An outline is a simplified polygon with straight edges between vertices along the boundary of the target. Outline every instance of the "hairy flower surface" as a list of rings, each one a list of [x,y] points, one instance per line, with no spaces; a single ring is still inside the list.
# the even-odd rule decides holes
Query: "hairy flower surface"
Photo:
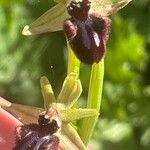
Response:
[[[105,46],[108,39],[110,26],[111,22],[109,18],[107,17],[101,17],[101,16],[94,13],[89,13],[91,6],[91,2],[88,0],[82,0],[81,2],[77,2],[71,1],[72,2],[67,6],[68,13],[71,17],[65,21],[63,27],[64,27],[64,31],[72,49],[75,53],[78,58],[83,62],[87,64],[90,64],[97,63],[102,59],[104,55],[106,50]]]

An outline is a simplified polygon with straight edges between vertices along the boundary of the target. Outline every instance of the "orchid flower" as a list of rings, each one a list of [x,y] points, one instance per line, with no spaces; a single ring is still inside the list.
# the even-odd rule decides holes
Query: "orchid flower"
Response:
[[[53,7],[51,8],[42,15],[31,24],[25,26],[22,32],[25,35],[31,35],[44,33],[49,32],[59,31],[63,30],[63,23],[69,16],[67,12],[66,8],[72,0],[54,0],[57,4]],[[108,16],[116,12],[124,7],[130,2],[133,0],[95,0],[91,0],[91,8],[89,13],[95,13],[100,15],[101,16]]]
[[[71,73],[66,77],[61,90],[56,100],[54,93],[50,84],[48,80],[45,76],[41,78],[40,82],[41,84],[41,90],[44,100],[44,107],[45,109],[28,106],[18,105],[20,104],[14,104],[4,100],[5,99],[0,99],[0,103],[1,107],[10,112],[25,125],[19,125],[16,130],[17,130],[16,135],[16,146],[14,149],[26,147],[26,148],[30,148],[29,145],[33,146],[32,148],[38,147],[42,148],[46,145],[47,147],[56,149],[54,147],[60,148],[65,150],[69,149],[76,150],[86,150],[86,146],[83,143],[78,134],[76,130],[73,126],[71,122],[84,118],[98,116],[98,112],[94,109],[88,109],[76,108],[72,107],[79,97],[82,91],[82,87],[80,81],[75,73]],[[38,130],[41,122],[42,130]],[[35,135],[35,133],[43,135],[40,137]],[[39,124],[37,124],[37,119],[39,115]],[[42,143],[43,138],[46,140]],[[28,136],[29,132],[32,136]],[[19,126],[19,132],[17,131]],[[52,147],[49,146],[52,145]]]

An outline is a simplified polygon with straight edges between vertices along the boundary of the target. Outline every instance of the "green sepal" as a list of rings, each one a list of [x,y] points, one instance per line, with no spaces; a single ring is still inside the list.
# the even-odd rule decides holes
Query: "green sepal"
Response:
[[[22,32],[23,35],[27,35],[27,36],[31,35],[44,33],[49,32],[59,31],[62,30],[62,25],[64,21],[67,17],[69,17],[66,10],[66,5],[65,5],[61,3],[57,4],[53,7],[51,8],[42,15],[31,24],[30,25],[26,25],[24,28]]]
[[[65,135],[67,137],[65,138],[72,142],[75,147],[77,147],[77,149],[75,150],[86,150],[86,146],[85,146],[76,130],[74,129],[75,128],[70,125],[71,124],[64,123],[63,124],[61,129],[61,133]],[[72,150],[73,150],[72,147],[68,147],[69,148],[65,150],[71,149]],[[67,142],[66,141],[66,145],[67,147]],[[62,140],[64,140],[63,138]]]
[[[82,89],[81,83],[79,79],[78,80],[78,76],[77,74],[72,72],[72,73],[69,74],[66,78],[63,84],[62,88],[58,97],[57,100],[58,103],[63,103],[67,106],[70,106],[71,107],[79,97],[81,95]]]
[[[95,117],[99,115],[99,114],[96,109],[86,109],[78,108],[80,109],[74,108],[66,108],[59,111],[60,118],[61,116],[62,121],[69,122],[77,120],[84,118],[91,117]]]
[[[56,97],[55,99],[54,93],[52,89],[51,84],[50,85],[49,81],[46,76],[42,76],[44,77],[41,77],[40,82],[42,95],[43,95],[44,102],[44,106],[47,111],[48,109],[50,104],[54,103],[55,101],[56,103]]]

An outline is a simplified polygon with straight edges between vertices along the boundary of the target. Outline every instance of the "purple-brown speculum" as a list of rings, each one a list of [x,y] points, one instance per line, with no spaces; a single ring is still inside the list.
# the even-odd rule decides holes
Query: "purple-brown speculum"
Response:
[[[90,13],[89,12],[91,6],[91,2],[88,0],[83,0],[78,2],[72,1],[70,3],[67,7],[68,14],[72,17],[68,19],[64,22],[63,28],[64,26],[64,31],[72,49],[76,55],[83,63],[90,64],[97,63],[103,58],[105,51],[105,47],[108,37],[110,26],[110,19],[107,17],[101,17],[100,14]]]
[[[49,122],[51,120],[45,118],[43,114],[41,114],[40,116],[39,114],[38,124],[32,124],[19,126],[17,130],[16,128],[16,146],[12,149],[15,150],[60,150],[59,143],[59,138],[53,134],[56,133],[59,128],[59,127],[56,120]]]

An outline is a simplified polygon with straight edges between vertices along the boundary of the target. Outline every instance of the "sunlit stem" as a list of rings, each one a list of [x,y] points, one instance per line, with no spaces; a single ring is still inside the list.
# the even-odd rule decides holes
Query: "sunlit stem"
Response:
[[[79,60],[75,55],[70,46],[68,40],[67,42],[68,56],[68,65],[67,74],[70,74],[72,72],[78,73],[77,74],[79,77],[80,67],[80,61]]]
[[[69,43],[67,39],[67,43],[68,55],[68,65],[67,72],[68,76],[71,72],[77,73],[78,78],[79,77],[80,69],[80,61],[75,55],[72,49],[71,48]],[[74,107],[78,107],[78,104],[76,103],[72,106]],[[76,123],[77,122],[74,122],[74,126]],[[75,99],[74,101],[76,101]]]
[[[89,86],[88,99],[87,104],[87,108],[95,108],[99,113],[101,104],[102,90],[103,84],[104,68],[104,60],[103,60],[97,64],[93,64],[92,67],[90,81]],[[85,145],[87,145],[92,134],[96,123],[98,119],[98,115],[97,117],[83,119],[81,122],[79,130],[79,135],[80,133],[81,138]]]

